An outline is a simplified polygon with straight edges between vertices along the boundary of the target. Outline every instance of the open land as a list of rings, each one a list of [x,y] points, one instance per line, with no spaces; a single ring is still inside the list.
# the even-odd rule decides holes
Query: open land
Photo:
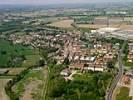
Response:
[[[121,87],[118,92],[117,97],[116,95],[116,100],[133,100],[131,99],[133,98],[129,97],[129,89],[125,87]]]
[[[71,25],[73,22],[73,20],[62,20],[60,21],[59,21],[49,24],[49,26],[52,26],[60,28],[72,28],[72,25]]]
[[[83,28],[97,29],[106,27],[110,27],[124,29],[129,30],[133,30],[133,25],[108,25],[110,26],[105,25],[101,25],[87,24],[79,24],[78,27]]]
[[[42,69],[38,68],[39,69],[34,69],[29,72],[24,78],[25,79],[23,79],[16,84],[13,88],[14,91],[20,96],[20,100],[34,100],[32,99],[40,100],[42,97],[43,90],[42,87],[45,87],[45,84],[44,84],[46,80],[47,77],[45,77],[47,73],[46,74],[46,69]]]
[[[0,100],[10,100],[8,96],[6,95],[5,90],[4,88],[6,84],[10,79],[0,79]]]
[[[0,58],[1,58],[0,62],[0,66],[10,67],[14,66],[13,63],[10,62],[14,61],[15,65],[15,66],[20,67],[22,66],[25,67],[25,65],[30,66],[35,65],[36,61],[39,56],[39,51],[36,49],[31,49],[30,47],[26,47],[19,44],[14,45],[10,42],[5,40],[1,40],[0,38],[0,48],[1,46],[0,53]],[[25,56],[26,58],[24,62],[23,61],[22,59],[21,61],[21,56]],[[35,58],[35,60],[31,59],[34,58]]]

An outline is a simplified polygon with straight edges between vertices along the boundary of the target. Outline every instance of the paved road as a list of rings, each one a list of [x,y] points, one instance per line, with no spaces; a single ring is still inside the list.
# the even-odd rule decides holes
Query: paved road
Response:
[[[113,80],[109,90],[107,93],[106,100],[112,100],[112,97],[114,90],[115,89],[118,82],[121,78],[123,74],[124,70],[122,63],[122,52],[125,46],[126,42],[127,41],[125,41],[121,49],[118,54],[118,58],[119,68],[119,72],[118,73]]]

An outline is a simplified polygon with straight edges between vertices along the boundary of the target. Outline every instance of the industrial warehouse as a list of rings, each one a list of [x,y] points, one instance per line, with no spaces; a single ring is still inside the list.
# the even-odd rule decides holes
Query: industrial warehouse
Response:
[[[133,30],[126,30],[118,28],[104,27],[106,28],[101,28],[96,31],[98,33],[103,36],[108,37],[114,37],[126,40],[133,41]]]

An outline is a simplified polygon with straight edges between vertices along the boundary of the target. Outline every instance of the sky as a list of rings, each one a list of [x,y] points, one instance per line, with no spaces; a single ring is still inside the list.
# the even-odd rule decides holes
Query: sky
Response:
[[[56,4],[67,3],[65,4],[74,3],[88,3],[103,2],[131,2],[132,1],[133,3],[133,0],[0,0],[0,4],[45,4],[43,5],[48,4]]]

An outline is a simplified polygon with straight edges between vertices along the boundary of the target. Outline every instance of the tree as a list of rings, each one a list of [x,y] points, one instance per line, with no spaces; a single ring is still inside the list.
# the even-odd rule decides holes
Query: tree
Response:
[[[49,96],[53,97],[57,97],[61,96],[64,92],[64,91],[66,84],[65,80],[63,78],[59,77],[57,78],[56,78],[52,80],[51,81],[51,86],[49,92]]]
[[[44,60],[42,59],[40,59],[39,62],[39,66],[44,66],[45,64]]]
[[[1,53],[2,55],[6,55],[8,53],[6,51],[2,50]]]
[[[26,59],[25,55],[23,55],[19,56],[23,59],[21,60],[26,60]]]
[[[43,51],[42,54],[42,55],[46,61],[48,58],[48,52],[47,51]]]
[[[112,69],[113,67],[114,69],[114,62],[112,61],[108,61],[107,63],[107,67]]]
[[[67,65],[69,65],[70,62],[68,58],[65,58],[63,63]]]

